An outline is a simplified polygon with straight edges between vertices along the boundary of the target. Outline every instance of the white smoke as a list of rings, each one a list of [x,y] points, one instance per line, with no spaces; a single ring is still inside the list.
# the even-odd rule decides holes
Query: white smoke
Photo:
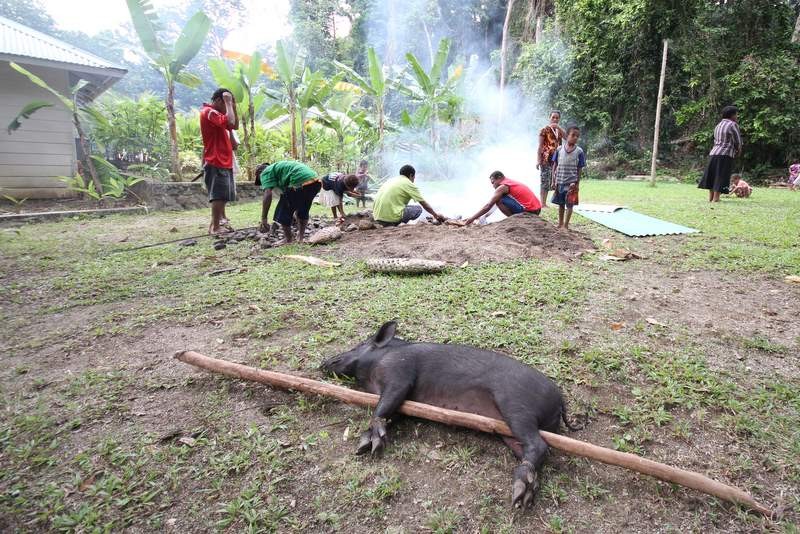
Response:
[[[464,79],[460,87],[465,118],[451,126],[440,123],[438,148],[433,146],[429,130],[403,129],[387,136],[384,148],[382,166],[388,173],[395,174],[403,164],[411,164],[417,171],[416,182],[428,202],[438,211],[449,217],[469,217],[487,203],[494,191],[488,179],[492,171],[500,170],[509,178],[527,184],[539,197],[539,173],[537,166],[538,130],[547,123],[548,112],[522,96],[513,86],[507,86],[501,95],[495,70],[488,61],[472,56],[468,65],[464,65]],[[407,26],[388,20],[381,22],[385,32],[370,32],[370,38],[376,46],[386,42],[385,28],[393,33],[391,41],[397,43],[413,43],[412,36],[403,35],[399,29]],[[410,8],[424,9],[416,2],[405,5],[400,16],[408,20]],[[387,7],[393,0],[384,0],[381,11],[387,15],[398,12]],[[450,63],[456,65],[464,63],[455,59],[451,52]],[[498,210],[489,220],[504,218]],[[422,56],[423,65],[428,68],[430,63]]]

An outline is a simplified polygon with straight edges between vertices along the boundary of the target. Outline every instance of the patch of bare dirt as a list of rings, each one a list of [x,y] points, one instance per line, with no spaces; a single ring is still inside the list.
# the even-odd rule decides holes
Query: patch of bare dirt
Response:
[[[797,355],[800,351],[800,332],[796,326],[800,288],[762,276],[744,276],[716,271],[673,272],[646,260],[637,260],[620,267],[623,281],[615,290],[594,296],[595,304],[586,320],[588,325],[604,324],[609,329],[613,322],[627,330],[639,324],[654,332],[660,328],[679,329],[693,336],[698,344],[707,347],[706,355],[710,364],[721,369],[738,369],[747,367],[758,374],[779,374],[786,377],[800,378]]]
[[[347,232],[336,245],[340,254],[359,259],[379,257],[408,257],[438,260],[454,264],[471,263],[500,262],[529,258],[556,258],[568,261],[576,259],[588,251],[594,251],[594,245],[589,237],[580,232],[559,230],[552,224],[534,215],[520,214],[489,225],[462,227],[447,225],[421,224],[405,225],[374,230]]]

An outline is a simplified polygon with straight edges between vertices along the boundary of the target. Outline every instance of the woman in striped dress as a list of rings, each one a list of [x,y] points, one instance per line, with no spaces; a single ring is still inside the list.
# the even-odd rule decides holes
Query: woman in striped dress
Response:
[[[742,147],[742,139],[738,124],[738,109],[734,106],[726,106],[722,111],[722,119],[714,129],[714,145],[709,153],[710,159],[703,177],[698,186],[699,188],[709,190],[709,202],[719,202],[721,192],[727,194],[729,190],[734,158],[741,155]]]

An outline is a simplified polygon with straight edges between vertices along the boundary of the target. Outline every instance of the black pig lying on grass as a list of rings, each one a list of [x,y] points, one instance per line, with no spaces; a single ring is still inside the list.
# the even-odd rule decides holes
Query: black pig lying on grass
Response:
[[[371,337],[351,350],[324,361],[321,368],[329,373],[355,378],[359,388],[380,396],[368,429],[362,434],[357,453],[380,452],[386,444],[387,421],[407,399],[444,408],[477,414],[506,421],[516,438],[503,438],[522,462],[514,471],[512,490],[512,504],[517,507],[530,505],[538,488],[538,471],[549,448],[539,434],[539,429],[556,433],[562,419],[569,429],[578,430],[567,421],[566,407],[559,388],[542,373],[508,356],[467,346],[429,343],[411,343],[395,337],[396,322],[387,322]]]

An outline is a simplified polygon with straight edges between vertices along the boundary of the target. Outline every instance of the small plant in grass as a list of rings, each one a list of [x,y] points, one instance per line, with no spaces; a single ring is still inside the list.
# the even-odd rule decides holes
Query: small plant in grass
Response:
[[[610,491],[602,487],[600,484],[593,481],[587,477],[583,479],[578,479],[578,486],[580,495],[585,498],[592,501],[604,498],[611,493]]]
[[[788,352],[788,348],[782,345],[772,342],[765,337],[757,335],[751,338],[746,338],[743,343],[744,347],[750,349],[754,349],[774,354],[783,354]]]
[[[542,498],[551,501],[555,504],[558,504],[566,500],[567,496],[567,492],[562,486],[567,480],[567,476],[564,474],[557,474],[553,472],[548,474],[541,488],[541,492]]]
[[[561,534],[569,531],[565,527],[563,518],[557,515],[550,516],[547,526],[550,533],[557,534]]]
[[[448,469],[462,468],[466,468],[470,466],[474,463],[476,456],[480,453],[477,447],[470,445],[465,445],[463,446],[457,446],[450,448],[444,456],[443,461]]]
[[[23,204],[29,199],[26,197],[20,199],[10,195],[6,194],[0,194],[2,197],[12,203],[14,207],[14,213],[20,214]]]
[[[442,508],[434,511],[425,521],[425,526],[435,534],[450,534],[456,532],[458,525],[462,520],[462,516],[455,511],[449,508]]]
[[[403,486],[403,481],[397,474],[393,473],[392,474],[380,476],[377,480],[374,486],[366,491],[366,496],[371,502],[378,503],[387,501],[400,492]]]

